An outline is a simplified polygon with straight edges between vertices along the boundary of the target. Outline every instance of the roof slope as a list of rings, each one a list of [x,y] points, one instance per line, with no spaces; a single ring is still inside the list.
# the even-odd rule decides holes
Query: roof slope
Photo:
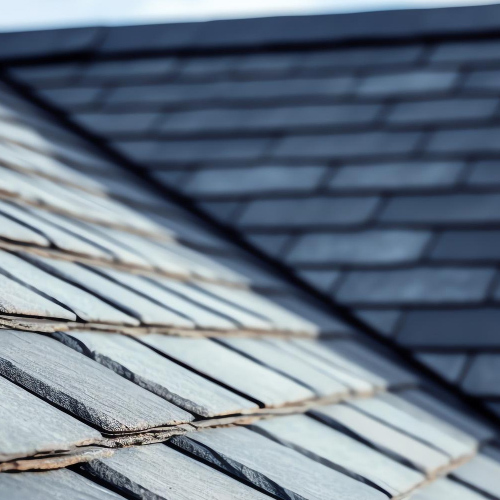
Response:
[[[497,324],[500,317],[498,280],[500,187],[498,169],[499,158],[500,29],[493,23],[500,6],[474,8],[254,20],[109,29],[80,49],[86,57],[52,63],[16,67],[10,73],[70,115],[79,124],[106,140],[158,182],[182,191],[219,220],[239,230],[253,244],[295,270],[297,274],[333,300],[348,307],[380,333],[411,352],[435,372],[470,395],[484,399],[493,411],[499,412],[499,387],[493,374],[499,369]],[[134,41],[132,34],[141,32],[141,43]],[[333,30],[342,21],[344,30]],[[304,29],[294,32],[297,23]],[[384,41],[378,27],[383,26]]]

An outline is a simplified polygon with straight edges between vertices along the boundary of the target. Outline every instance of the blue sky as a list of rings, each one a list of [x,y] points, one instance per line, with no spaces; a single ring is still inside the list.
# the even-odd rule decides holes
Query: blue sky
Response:
[[[457,5],[472,5],[496,3],[500,0],[321,0],[0,0],[2,14],[0,18],[0,30],[4,31],[50,27],[88,25],[136,24],[154,22],[189,20],[198,20],[292,14],[347,12],[396,8],[435,7]]]

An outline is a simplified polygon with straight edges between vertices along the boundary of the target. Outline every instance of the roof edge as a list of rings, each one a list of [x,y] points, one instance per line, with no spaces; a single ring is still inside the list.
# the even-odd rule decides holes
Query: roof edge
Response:
[[[309,45],[336,45],[372,42],[376,43],[389,42],[395,39],[418,39],[468,37],[486,37],[500,34],[500,4],[479,6],[363,12],[358,13],[270,17],[197,22],[106,27],[71,28],[17,32],[0,33],[0,60],[5,61],[61,57],[73,54],[116,55],[133,52],[147,53],[162,52],[207,51],[273,48]]]

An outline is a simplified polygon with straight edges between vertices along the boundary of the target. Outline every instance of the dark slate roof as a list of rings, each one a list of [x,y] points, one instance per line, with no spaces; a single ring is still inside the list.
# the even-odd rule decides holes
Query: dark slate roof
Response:
[[[442,226],[393,224],[382,221],[392,201],[412,206],[414,187],[423,198],[436,189],[458,200],[435,212],[449,225],[451,217],[471,218],[460,199],[472,196],[467,190],[456,192],[467,168],[460,159],[441,159],[432,164],[405,155],[411,144],[424,149],[423,131],[382,125],[402,88],[448,93],[455,69],[438,72],[424,66],[435,49],[421,39],[437,28],[422,12],[410,32],[420,39],[399,47],[375,46],[320,51],[311,45],[327,37],[328,26],[376,17],[323,17],[108,29],[80,29],[4,35],[3,59],[10,65],[0,88],[0,393],[0,489],[9,499],[44,498],[317,499],[346,498],[364,500],[408,497],[431,500],[500,498],[495,387],[496,354],[477,337],[475,347],[461,343],[418,346],[415,357],[470,393],[482,383],[492,412],[475,412],[474,400],[429,374],[388,340],[401,325],[434,339],[425,324],[442,325],[444,307],[455,323],[456,336],[467,338],[472,312],[493,332],[494,303],[487,303],[488,315],[470,306],[494,290],[494,254],[481,265],[441,265],[421,256],[439,248],[433,243]],[[362,168],[368,187],[332,188],[341,171]],[[386,13],[387,35],[397,36],[404,13]],[[487,215],[497,198],[477,191],[486,207],[474,209],[475,217]],[[359,161],[363,148],[378,151],[378,161]],[[280,262],[292,266],[313,288],[304,287]],[[380,75],[395,65],[401,70],[397,81]],[[479,17],[490,10],[477,9],[477,29],[490,30]],[[305,27],[300,40],[291,30],[299,19]],[[253,250],[253,244],[272,255],[272,259]],[[330,298],[349,307],[330,307]],[[341,31],[330,42],[345,41]],[[302,252],[302,263],[289,256]],[[381,334],[377,341],[368,324]],[[355,96],[364,87],[365,98]]]

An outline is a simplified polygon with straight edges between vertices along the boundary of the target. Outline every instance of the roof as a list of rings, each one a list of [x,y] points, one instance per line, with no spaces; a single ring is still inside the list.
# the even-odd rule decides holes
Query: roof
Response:
[[[330,239],[329,249],[346,237],[378,232],[390,236],[384,248],[397,249],[397,233],[409,233],[404,250],[423,247],[418,236],[438,229],[361,228],[356,218],[363,212],[382,214],[381,204],[410,196],[400,185],[338,195],[335,190],[315,191],[351,168],[348,141],[333,138],[348,134],[357,149],[382,145],[390,150],[379,157],[389,160],[398,148],[391,135],[423,132],[375,131],[314,121],[330,116],[327,89],[339,88],[329,80],[354,82],[348,67],[332,78],[327,67],[306,78],[300,65],[320,55],[315,47],[284,49],[285,39],[279,37],[280,51],[261,54],[251,48],[224,58],[216,52],[200,54],[188,34],[193,31],[216,46],[204,25],[69,30],[5,35],[5,72],[0,90],[0,364],[0,486],[9,498],[178,498],[383,499],[500,498],[497,423],[488,411],[477,412],[474,401],[421,368],[389,341],[372,339],[374,319],[394,317],[400,304],[356,304],[335,293],[333,298],[349,307],[333,307],[316,281],[308,288],[290,274],[292,264],[305,278],[338,276],[339,290],[366,266],[364,262],[319,262],[321,252],[311,251],[305,264],[292,263],[287,256],[319,231]],[[236,48],[238,36],[248,41],[241,25],[292,26],[298,19],[224,22],[226,43]],[[180,53],[144,53],[161,47],[127,45],[140,30],[143,44],[167,40],[173,32],[184,46],[168,45]],[[317,146],[297,148],[286,161],[273,156],[282,144],[308,139]],[[444,291],[439,273],[451,271],[438,265],[423,296]],[[351,242],[347,254],[374,255],[379,246]],[[370,263],[377,272],[388,273],[403,266],[392,254],[392,261]],[[300,156],[319,154],[331,140],[342,159]],[[476,281],[453,281],[453,293],[469,293]],[[470,355],[457,344],[447,348],[447,360]],[[371,104],[341,104],[348,107],[365,106],[385,109],[390,101],[378,102],[378,95]],[[287,202],[286,212],[254,207]],[[425,309],[417,300],[403,307],[422,314]],[[343,49],[352,63],[363,64],[364,54],[357,62],[352,49]],[[277,117],[286,109],[285,116],[266,127],[268,112]],[[306,26],[336,18],[303,18]],[[387,46],[370,48],[370,55],[391,52]],[[404,59],[421,47],[400,47]],[[256,214],[254,225],[240,222],[251,211]],[[420,270],[420,254],[405,268]],[[366,157],[364,170],[376,172],[373,162]],[[111,106],[115,95],[126,96],[117,107]],[[358,69],[357,80],[373,79]],[[453,272],[471,271],[459,262]],[[433,178],[437,169],[419,168]],[[273,43],[252,41],[258,49]],[[365,276],[358,289],[369,290]],[[272,254],[266,258],[253,244]],[[234,113],[230,124],[222,117]]]

